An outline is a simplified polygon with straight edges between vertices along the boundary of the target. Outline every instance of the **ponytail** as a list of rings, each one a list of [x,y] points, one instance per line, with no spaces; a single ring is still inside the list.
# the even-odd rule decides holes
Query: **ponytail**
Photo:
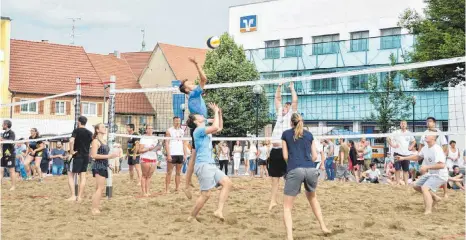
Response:
[[[98,130],[101,124],[100,122],[99,124],[95,125],[94,128],[94,133],[92,139],[97,139],[98,134]]]
[[[293,123],[294,129],[294,137],[293,137],[295,141],[298,139],[303,137],[304,131],[304,127],[303,120],[300,114],[294,112],[291,118],[291,122]]]

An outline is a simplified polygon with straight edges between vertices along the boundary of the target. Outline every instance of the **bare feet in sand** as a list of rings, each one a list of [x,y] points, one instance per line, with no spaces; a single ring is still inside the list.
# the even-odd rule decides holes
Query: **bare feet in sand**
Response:
[[[223,213],[221,211],[217,210],[216,210],[213,215],[217,218],[221,220],[222,221],[224,221],[225,220],[223,216]]]
[[[93,215],[97,215],[101,213],[99,209],[94,209],[94,207],[91,211]]]
[[[12,187],[8,190],[13,191],[15,190],[15,187]]]
[[[66,201],[76,201],[76,197],[74,196],[71,197],[65,200]]]
[[[200,223],[198,219],[194,217],[190,216],[189,216],[187,220],[190,222],[193,222]]]
[[[79,197],[78,197],[76,201],[78,202],[76,203],[82,203],[83,201],[83,199]]]
[[[188,199],[192,199],[192,195],[191,190],[190,188],[184,188],[183,191]]]
[[[331,234],[331,231],[329,230],[324,226],[322,227],[321,225],[321,229],[325,236],[326,235]]]
[[[437,196],[432,198],[434,199],[433,200],[432,209],[436,209],[435,210],[437,209],[437,206],[442,200],[443,199]]]
[[[269,211],[271,211],[276,205],[277,207],[277,203],[275,202],[271,202],[269,206]]]

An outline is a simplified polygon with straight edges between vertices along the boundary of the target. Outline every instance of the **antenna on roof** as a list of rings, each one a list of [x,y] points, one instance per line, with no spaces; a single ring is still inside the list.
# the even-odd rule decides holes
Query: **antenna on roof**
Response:
[[[75,24],[77,20],[81,20],[81,18],[67,18],[71,20],[72,20],[72,26],[71,41],[71,45],[74,45],[75,43]]]
[[[145,29],[143,29],[141,30],[142,36],[141,50],[142,51],[140,52],[145,51],[145,45],[146,47],[145,40]]]

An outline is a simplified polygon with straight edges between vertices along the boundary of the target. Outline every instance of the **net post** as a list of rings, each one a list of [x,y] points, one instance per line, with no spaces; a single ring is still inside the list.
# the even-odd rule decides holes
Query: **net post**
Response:
[[[76,89],[75,114],[74,129],[78,128],[78,119],[81,113],[81,96],[82,92],[81,85],[81,80],[78,76],[76,79]],[[78,174],[74,174],[74,180],[75,196],[78,197],[79,186],[78,183]],[[70,163],[70,170],[72,170],[72,163]]]
[[[110,75],[110,86],[108,102],[109,102],[108,113],[108,125],[107,123],[108,128],[107,141],[110,150],[113,150],[113,146],[115,141],[115,99],[116,92],[115,94],[116,84],[116,76],[112,75],[111,77]],[[111,168],[108,168],[108,174],[106,190],[106,196],[107,196],[109,200],[112,196],[113,191],[112,180],[112,176],[113,172]],[[112,166],[112,168],[114,167],[116,166]]]

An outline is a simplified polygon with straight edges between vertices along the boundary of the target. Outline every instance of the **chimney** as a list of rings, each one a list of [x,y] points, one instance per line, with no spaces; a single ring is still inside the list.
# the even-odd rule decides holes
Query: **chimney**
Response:
[[[121,58],[120,53],[119,51],[115,50],[114,52],[114,56],[117,58]]]
[[[46,43],[48,43],[48,40],[41,40],[41,42]]]

